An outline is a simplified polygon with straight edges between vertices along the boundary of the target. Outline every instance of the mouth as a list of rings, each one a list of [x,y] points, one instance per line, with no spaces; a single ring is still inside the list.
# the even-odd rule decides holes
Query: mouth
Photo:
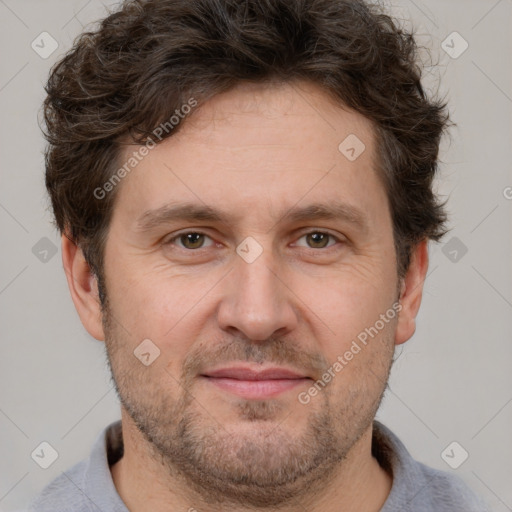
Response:
[[[257,399],[261,400],[275,397],[280,394],[311,382],[311,378],[289,369],[273,367],[262,370],[256,370],[249,367],[236,366],[238,367],[223,368],[206,372],[200,375],[206,382],[223,390],[237,395],[246,399]]]

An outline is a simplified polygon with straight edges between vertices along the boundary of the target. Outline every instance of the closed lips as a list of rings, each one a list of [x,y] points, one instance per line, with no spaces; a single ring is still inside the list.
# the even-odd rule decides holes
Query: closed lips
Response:
[[[309,377],[284,368],[269,368],[261,371],[257,371],[247,368],[238,368],[226,368],[205,372],[202,376],[214,378],[228,378],[238,380],[256,381],[265,380],[299,379],[304,379]]]

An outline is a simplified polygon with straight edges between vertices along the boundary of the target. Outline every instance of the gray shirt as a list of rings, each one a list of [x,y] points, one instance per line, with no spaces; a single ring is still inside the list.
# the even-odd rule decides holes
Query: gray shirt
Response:
[[[393,475],[392,489],[383,507],[380,512],[491,512],[489,508],[474,494],[460,478],[452,474],[431,468],[414,460],[398,437],[380,422],[374,421],[373,431],[372,452],[383,468]],[[123,456],[123,447],[121,421],[119,420],[106,427],[98,437],[88,458],[78,463],[53,480],[30,504],[28,512],[129,512],[114,486],[109,467]]]

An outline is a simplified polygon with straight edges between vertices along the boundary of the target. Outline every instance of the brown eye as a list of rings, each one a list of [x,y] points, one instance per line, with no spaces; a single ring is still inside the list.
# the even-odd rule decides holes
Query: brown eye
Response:
[[[204,245],[206,239],[210,238],[206,234],[198,232],[186,232],[177,235],[165,242],[164,241],[164,245],[175,245],[178,241],[178,247],[181,248],[190,250],[199,249],[207,246]]]
[[[312,244],[313,249],[314,248],[323,248],[327,246],[329,239],[330,235],[325,233],[314,232],[307,235],[306,236],[308,243]]]
[[[199,248],[203,245],[204,239],[204,235],[199,233],[188,233],[180,236],[180,240],[186,248],[191,249],[195,249]]]
[[[320,231],[312,231],[302,236],[301,239],[305,239],[308,248],[317,249],[321,249],[329,247],[336,244],[336,241],[340,242],[335,236],[329,233]],[[331,239],[335,242],[329,244]],[[300,246],[304,247],[304,245],[299,244]]]

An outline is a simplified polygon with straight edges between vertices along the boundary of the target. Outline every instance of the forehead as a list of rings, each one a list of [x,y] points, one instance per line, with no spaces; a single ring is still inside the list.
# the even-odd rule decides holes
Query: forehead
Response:
[[[179,131],[154,147],[122,181],[118,201],[123,214],[133,219],[153,210],[181,201],[200,206],[221,206],[224,212],[232,210],[233,215],[267,214],[274,219],[281,210],[301,202],[319,204],[340,201],[350,206],[357,202],[362,211],[371,205],[382,210],[384,190],[374,169],[374,134],[371,122],[359,113],[343,107],[318,86],[305,81],[281,84],[242,84],[201,104],[183,120]],[[129,146],[121,152],[120,163],[125,162],[137,146]]]
[[[243,151],[256,144],[266,144],[267,151],[282,151],[288,148],[311,154],[313,158],[318,157],[314,152],[322,141],[325,148],[332,154],[342,140],[350,134],[357,135],[365,144],[371,154],[374,135],[371,121],[352,109],[348,108],[334,98],[327,90],[311,82],[293,81],[282,83],[242,83],[227,92],[218,95],[198,107],[192,114],[185,119],[183,129],[174,137],[199,144],[204,143],[225,148],[229,147]],[[224,135],[227,130],[236,131],[230,139],[226,139]],[[301,141],[306,143],[302,148],[296,145]]]

